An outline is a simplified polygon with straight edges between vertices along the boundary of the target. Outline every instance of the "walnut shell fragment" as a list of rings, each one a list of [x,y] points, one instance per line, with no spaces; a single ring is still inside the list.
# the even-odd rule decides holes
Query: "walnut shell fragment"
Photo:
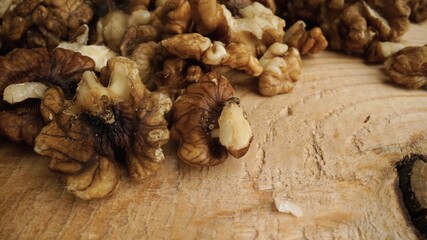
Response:
[[[252,130],[241,107],[239,106],[239,102],[229,81],[224,77],[215,73],[207,73],[197,82],[188,86],[185,93],[178,98],[173,106],[172,110],[174,123],[171,129],[171,135],[175,140],[179,141],[178,155],[179,159],[191,165],[204,166],[213,166],[225,161],[229,153],[235,157],[239,158],[246,154],[252,140]]]
[[[50,168],[64,175],[67,182],[67,188],[74,194],[83,199],[100,198],[110,193],[118,183],[116,161],[123,157],[126,161],[132,179],[141,180],[155,173],[164,163],[164,156],[161,148],[169,139],[168,125],[164,117],[165,113],[169,111],[172,104],[170,99],[161,93],[152,93],[147,90],[141,81],[136,63],[124,57],[116,57],[109,60],[106,68],[101,71],[102,82],[108,82],[108,87],[103,86],[93,72],[85,72],[77,90],[76,99],[58,112],[53,110],[51,106],[57,106],[61,98],[52,98],[57,100],[44,101],[44,116],[54,116],[50,123],[44,127],[36,139],[35,152],[52,158]],[[81,186],[80,182],[84,182],[84,187],[75,188],[72,186]]]
[[[407,47],[399,51],[390,57],[386,60],[385,65],[387,75],[391,78],[391,80],[399,84],[407,87],[416,89],[426,85],[427,83],[427,44],[426,46],[414,47]]]

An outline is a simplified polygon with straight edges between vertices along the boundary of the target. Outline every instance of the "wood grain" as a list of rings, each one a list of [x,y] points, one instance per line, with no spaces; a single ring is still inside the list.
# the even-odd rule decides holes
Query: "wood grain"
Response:
[[[313,57],[305,57],[303,74],[292,93],[273,97],[264,97],[257,95],[254,86],[237,85],[237,89],[253,126],[255,137],[248,154],[242,159],[229,159],[224,165],[208,168],[194,168],[178,162],[175,156],[176,146],[172,141],[165,149],[167,164],[157,175],[139,184],[131,182],[124,169],[121,178],[122,182],[111,198],[87,202],[76,199],[65,190],[58,176],[47,169],[48,159],[35,155],[30,148],[0,138],[0,239],[371,239],[416,239],[417,235],[410,224],[400,202],[396,186],[397,177],[394,164],[408,154],[415,153],[427,154],[427,89],[407,90],[389,82],[381,65],[366,65],[361,59],[334,52],[325,52]],[[408,45],[421,45],[427,42],[427,22],[422,25],[413,25],[402,41]],[[273,198],[286,198],[301,207],[304,215],[299,218],[277,211]]]

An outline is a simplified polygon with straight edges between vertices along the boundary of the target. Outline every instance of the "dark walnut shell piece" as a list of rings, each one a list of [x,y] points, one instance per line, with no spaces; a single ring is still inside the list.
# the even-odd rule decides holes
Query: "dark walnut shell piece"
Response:
[[[405,157],[402,161],[398,162],[396,168],[398,173],[399,181],[398,185],[400,190],[401,190],[404,204],[409,214],[411,220],[416,229],[427,238],[427,161],[426,156],[414,154],[413,155]]]
[[[212,166],[222,163],[227,157],[229,153],[238,158],[243,156],[247,151],[252,140],[252,133],[243,111],[238,105],[238,101],[234,94],[234,89],[226,78],[216,73],[207,73],[200,78],[198,82],[192,84],[187,87],[185,93],[180,96],[174,104],[172,110],[174,123],[171,129],[171,135],[175,140],[179,141],[178,158],[188,164],[200,166]],[[240,122],[237,123],[246,127],[240,128],[233,124],[221,126],[221,122]],[[239,140],[244,138],[243,142]]]

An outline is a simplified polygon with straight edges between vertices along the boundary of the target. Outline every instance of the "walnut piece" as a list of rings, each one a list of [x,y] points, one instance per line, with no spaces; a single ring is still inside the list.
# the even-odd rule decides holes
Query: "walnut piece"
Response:
[[[267,96],[272,96],[277,94],[290,92],[293,88],[294,82],[297,81],[301,73],[302,67],[302,63],[300,55],[296,48],[288,48],[287,44],[278,43],[274,43],[265,53],[260,60],[260,64],[264,67],[264,71],[259,78],[258,87],[261,94]]]
[[[384,62],[385,66],[387,75],[391,78],[391,80],[399,84],[407,87],[416,89],[426,85],[427,83],[427,45],[423,46],[417,47],[407,47],[399,51],[390,57]]]
[[[161,147],[169,140],[169,133],[164,115],[170,110],[172,103],[170,99],[161,93],[152,93],[147,90],[140,79],[137,64],[133,61],[124,57],[116,57],[109,60],[106,68],[101,71],[101,77],[106,79],[98,79],[94,72],[86,71],[77,89],[77,94],[72,104],[57,113],[48,106],[44,108],[46,112],[43,116],[54,116],[50,123],[44,127],[36,139],[35,150],[39,154],[53,158],[49,167],[66,175],[68,189],[77,196],[84,199],[100,198],[110,193],[118,182],[117,171],[115,163],[117,157],[122,157],[126,159],[130,175],[135,180],[141,180],[155,173],[164,163],[164,157]],[[80,186],[80,182],[89,183],[90,188],[77,187],[78,191],[72,186]],[[56,106],[61,97],[56,101],[52,101],[44,105]],[[108,86],[101,85],[100,81],[108,82]]]
[[[243,111],[239,105],[232,86],[226,78],[216,73],[207,73],[197,82],[188,86],[185,93],[180,96],[174,104],[172,110],[174,123],[171,129],[171,135],[175,140],[179,141],[178,155],[179,159],[191,165],[204,166],[213,166],[225,161],[229,153],[238,158],[243,156],[247,152],[252,139],[252,132],[249,124]]]
[[[316,27],[308,31],[305,30],[306,24],[302,21],[297,21],[287,30],[283,39],[283,43],[287,44],[290,47],[294,47],[298,49],[301,55],[315,54],[325,49],[328,45],[328,43],[322,32],[320,28]]]
[[[175,56],[185,59],[194,59],[206,64],[216,66],[220,65],[223,66],[227,66],[231,68],[244,71],[248,74],[254,76],[259,76],[263,70],[257,59],[247,52],[243,46],[243,45],[232,43],[226,45],[219,41],[215,41],[212,43],[210,39],[197,33],[192,33],[188,34],[180,34],[163,40],[159,43],[167,52]]]

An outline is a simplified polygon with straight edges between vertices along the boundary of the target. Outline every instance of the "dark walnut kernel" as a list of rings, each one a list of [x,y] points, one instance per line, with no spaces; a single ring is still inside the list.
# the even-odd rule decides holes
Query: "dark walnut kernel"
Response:
[[[44,124],[39,111],[40,101],[33,98],[41,98],[46,87],[51,86],[59,86],[66,94],[68,99],[74,96],[75,90],[83,72],[94,68],[94,62],[90,59],[72,51],[61,49],[56,49],[50,53],[45,49],[38,48],[36,49],[16,49],[8,54],[4,57],[0,57],[0,96],[10,103],[0,111],[1,118],[0,125],[0,133],[14,141],[23,141],[28,144],[33,145],[34,139],[40,131]]]
[[[396,168],[398,173],[399,181],[398,185],[400,190],[401,190],[404,204],[409,214],[411,220],[415,228],[427,238],[427,159],[422,155],[417,155],[415,154],[410,156],[406,156],[402,161],[398,162]]]
[[[152,93],[147,90],[141,81],[136,63],[124,57],[116,57],[109,60],[106,68],[102,70],[101,77],[106,79],[99,79],[92,71],[85,72],[78,87],[75,99],[66,107],[60,108],[61,104],[64,100],[59,91],[46,94],[42,106],[44,117],[54,116],[48,125],[44,127],[36,139],[35,149],[37,153],[52,158],[50,167],[64,175],[67,182],[67,188],[75,195],[86,200],[103,197],[111,192],[119,182],[115,161],[126,160],[131,178],[135,180],[141,180],[155,173],[164,163],[164,157],[161,147],[169,140],[168,124],[164,117],[171,107],[171,99],[160,93]],[[84,180],[91,187],[83,188],[74,186]]]
[[[399,51],[390,57],[386,60],[385,65],[387,75],[391,78],[391,80],[399,84],[407,87],[416,89],[426,85],[427,83],[427,44],[426,46],[414,47],[407,47]]]
[[[92,19],[93,15],[92,7],[84,0],[63,0],[55,1],[23,0],[14,8],[9,9],[3,17],[3,21],[1,27],[1,31],[3,42],[7,44],[6,48],[23,47],[45,47],[51,49],[57,46],[60,41],[74,41],[84,30],[84,25],[89,23]]]
[[[212,166],[222,163],[227,157],[229,153],[238,158],[243,156],[247,151],[252,140],[252,132],[249,124],[243,111],[238,104],[238,100],[234,95],[234,89],[226,78],[216,73],[207,73],[197,82],[188,86],[185,93],[180,96],[174,104],[172,110],[174,123],[171,129],[171,135],[175,140],[179,141],[178,158],[188,164],[200,166]]]

